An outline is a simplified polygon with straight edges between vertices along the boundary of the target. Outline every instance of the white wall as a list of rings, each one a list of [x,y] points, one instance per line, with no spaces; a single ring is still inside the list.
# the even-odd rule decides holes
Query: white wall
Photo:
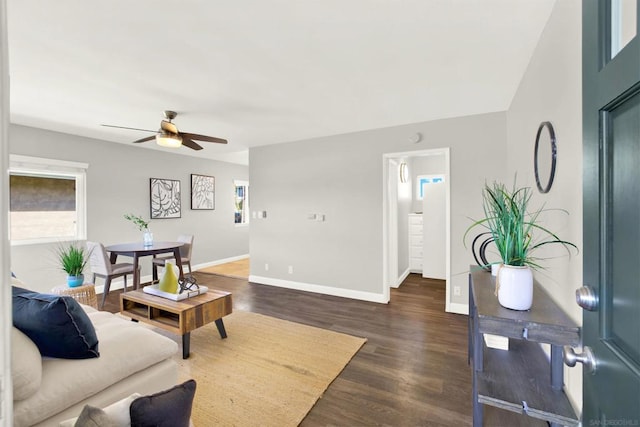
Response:
[[[451,173],[452,285],[461,287],[461,296],[451,299],[460,304],[467,304],[467,272],[473,258],[462,242],[463,233],[471,222],[468,217],[481,216],[481,189],[486,179],[501,179],[505,160],[506,116],[503,112],[434,121],[254,148],[250,150],[250,171],[252,190],[252,210],[267,210],[267,219],[253,220],[250,241],[252,281],[377,301],[383,300],[382,226],[383,198],[383,154],[450,147]],[[323,223],[306,220],[307,213],[324,213],[327,220]],[[417,132],[425,136],[420,144],[412,144],[408,139]],[[293,266],[293,274],[288,274],[288,266]]]
[[[423,266],[422,277],[427,278],[446,280],[446,236],[446,183],[442,182],[435,184],[430,184],[425,186],[423,196],[423,207],[422,211],[423,223]]]
[[[507,136],[508,178],[517,173],[519,184],[531,186],[535,191],[531,202],[534,207],[544,203],[547,207],[565,209],[571,214],[567,217],[559,214],[550,215],[545,225],[565,239],[582,248],[582,145],[581,30],[581,3],[571,0],[559,0],[555,5],[551,16],[507,114]],[[536,277],[551,295],[578,324],[582,324],[582,314],[575,302],[574,290],[582,285],[582,256],[568,257],[564,256],[545,261],[546,270],[535,273]],[[554,185],[548,194],[537,193],[533,169],[533,156],[535,136],[541,121],[552,121],[557,139],[557,167]],[[580,409],[582,400],[582,384],[581,368],[565,368],[566,382],[569,394],[576,406]]]
[[[446,170],[445,165],[445,157],[442,153],[438,155],[427,155],[411,157],[411,161],[410,174],[412,178],[413,187],[412,196],[412,212],[423,212],[423,201],[417,198],[417,194],[418,188],[416,188],[416,184],[417,176],[421,175],[444,174]]]
[[[398,226],[397,230],[398,242],[398,267],[397,276],[400,278],[409,271],[409,239],[408,235],[409,231],[408,216],[411,211],[411,204],[412,200],[411,195],[411,183],[403,183],[398,180],[398,195],[397,208]],[[409,164],[410,159],[403,158],[399,161]]]
[[[150,227],[156,241],[175,240],[179,234],[191,234],[195,236],[191,265],[204,264],[248,254],[249,226],[234,226],[233,179],[248,180],[248,170],[246,166],[158,151],[132,145],[114,143],[34,128],[12,125],[9,130],[9,152],[13,154],[68,160],[88,163],[87,182],[87,239],[109,244],[142,240],[142,235],[134,225],[123,218],[123,214],[131,212],[149,219],[149,177],[181,180],[182,217],[177,219],[161,219],[151,220]],[[11,267],[18,277],[34,289],[47,292],[54,286],[65,282],[65,274],[59,269],[54,252],[55,244],[16,246],[11,247]],[[215,176],[215,210],[190,210],[190,177],[192,173]],[[150,274],[150,258],[141,259],[142,276]],[[131,261],[126,258],[118,258],[121,262]]]

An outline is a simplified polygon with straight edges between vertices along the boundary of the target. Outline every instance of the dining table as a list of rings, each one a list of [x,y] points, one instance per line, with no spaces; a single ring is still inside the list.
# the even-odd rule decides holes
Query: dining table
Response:
[[[139,258],[146,256],[153,256],[161,254],[173,254],[176,260],[181,260],[180,249],[184,244],[183,242],[155,242],[151,245],[146,245],[142,242],[135,242],[131,243],[114,244],[105,247],[105,250],[110,253],[110,263],[115,264],[118,256],[122,256],[133,257],[133,285],[134,289],[138,289],[140,284]],[[182,265],[181,262],[176,262],[179,272],[180,279],[184,278]]]

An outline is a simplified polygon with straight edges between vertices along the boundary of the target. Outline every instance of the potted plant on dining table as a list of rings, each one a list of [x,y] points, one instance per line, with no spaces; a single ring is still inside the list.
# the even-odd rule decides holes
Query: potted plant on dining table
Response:
[[[139,230],[143,232],[143,242],[145,247],[149,247],[153,245],[153,235],[149,228],[149,221],[145,221],[141,216],[130,214],[124,214],[124,218],[132,222],[137,226]]]
[[[485,184],[483,191],[483,206],[485,217],[474,222],[465,232],[464,240],[472,229],[478,226],[488,229],[501,258],[501,265],[496,276],[496,294],[501,305],[507,308],[518,310],[527,310],[531,307],[533,298],[533,275],[531,269],[541,268],[539,258],[534,257],[533,252],[542,247],[555,244],[561,245],[570,255],[572,247],[577,251],[577,247],[572,243],[562,239],[545,227],[540,224],[540,214],[545,211],[544,207],[531,211],[528,207],[531,197],[531,189],[527,187],[517,187],[515,183],[511,190],[501,183],[495,182],[491,185]]]

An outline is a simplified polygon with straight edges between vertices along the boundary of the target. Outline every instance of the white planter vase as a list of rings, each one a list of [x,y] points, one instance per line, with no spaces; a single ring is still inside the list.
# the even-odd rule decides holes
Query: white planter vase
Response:
[[[503,265],[499,270],[497,279],[498,287],[498,301],[503,307],[515,310],[527,310],[531,308],[533,297],[533,275],[531,269],[526,266],[517,266]]]

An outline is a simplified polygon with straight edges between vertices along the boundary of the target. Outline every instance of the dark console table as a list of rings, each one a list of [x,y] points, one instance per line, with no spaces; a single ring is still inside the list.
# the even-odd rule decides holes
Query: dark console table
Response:
[[[528,311],[515,311],[502,307],[494,293],[496,280],[490,273],[471,266],[469,277],[470,312],[469,317],[469,360],[472,365],[473,426],[492,425],[502,425],[508,421],[508,425],[536,425],[545,421],[554,426],[564,425],[571,426],[578,425],[579,420],[563,390],[563,370],[562,349],[563,345],[580,346],[580,329],[549,296],[538,283],[534,283],[533,307]],[[484,333],[510,337],[509,351],[485,347],[483,338]],[[551,344],[551,357],[549,361],[539,343]],[[486,405],[500,410],[484,411]]]

